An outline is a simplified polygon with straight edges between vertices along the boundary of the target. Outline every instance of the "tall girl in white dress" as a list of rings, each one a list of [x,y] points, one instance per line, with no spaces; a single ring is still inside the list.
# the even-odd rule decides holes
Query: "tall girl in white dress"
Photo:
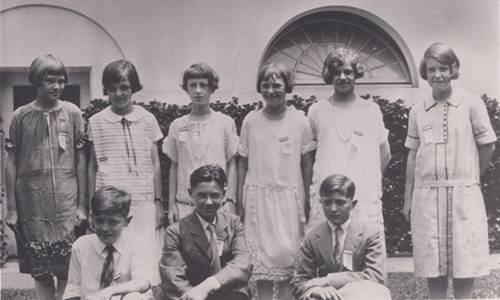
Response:
[[[434,299],[447,298],[448,277],[453,277],[454,298],[470,298],[475,277],[489,274],[488,262],[489,258],[487,216],[480,186],[479,178],[488,166],[495,147],[496,135],[491,126],[485,105],[480,98],[452,85],[452,80],[458,79],[460,63],[458,58],[450,47],[441,43],[434,43],[426,50],[420,66],[420,75],[432,87],[432,95],[417,104],[411,109],[407,137],[405,145],[410,149],[407,162],[404,214],[409,218],[411,209],[411,223],[415,272],[416,276],[428,278],[430,297]]]
[[[285,96],[293,90],[292,72],[279,64],[271,64],[262,67],[258,73],[257,89],[266,103],[263,109],[249,113],[243,121],[240,140],[238,170],[238,198],[243,199],[245,234],[247,245],[251,251],[251,256],[254,267],[251,282],[254,287],[255,299],[292,299],[290,281],[293,272],[295,259],[303,235],[306,220],[304,210],[308,200],[308,193],[312,169],[312,151],[314,147],[310,126],[304,114],[292,107],[287,107]]]

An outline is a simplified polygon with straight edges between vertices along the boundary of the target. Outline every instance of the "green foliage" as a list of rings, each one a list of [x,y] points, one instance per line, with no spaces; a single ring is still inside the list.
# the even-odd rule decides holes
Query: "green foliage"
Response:
[[[402,100],[392,101],[376,96],[365,95],[361,96],[368,101],[373,101],[378,104],[382,112],[385,125],[389,132],[389,142],[391,147],[392,159],[384,174],[383,181],[383,209],[388,253],[393,254],[408,253],[412,251],[410,227],[401,212],[403,206],[406,162],[408,151],[404,146],[408,125],[409,108],[404,105]],[[500,211],[495,203],[500,203],[500,142],[497,142],[495,153],[490,167],[481,179],[483,193],[488,213],[490,240],[490,248],[500,250]],[[190,112],[190,105],[184,105],[168,104],[154,100],[148,103],[138,103],[153,114],[157,119],[163,134],[167,135],[169,126],[173,120]],[[236,96],[229,102],[216,101],[211,103],[211,108],[226,114],[234,119],[239,133],[244,117],[251,111],[263,107],[262,101],[244,104],[239,104]],[[487,106],[489,115],[497,136],[500,136],[500,108],[496,99],[492,99],[484,95],[483,99]],[[294,95],[287,103],[307,113],[310,106],[318,100],[313,96],[307,99]],[[90,106],[83,111],[86,119],[109,105],[105,100],[97,99],[92,101]],[[169,159],[161,153],[162,174],[165,199],[167,199]]]

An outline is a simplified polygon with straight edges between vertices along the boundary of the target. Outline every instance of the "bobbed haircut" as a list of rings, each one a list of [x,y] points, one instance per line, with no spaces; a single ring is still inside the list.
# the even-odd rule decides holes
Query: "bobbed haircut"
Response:
[[[108,94],[107,90],[111,84],[115,84],[118,83],[124,79],[126,79],[130,82],[132,93],[135,93],[139,91],[143,88],[140,82],[138,73],[134,65],[130,61],[124,60],[118,60],[112,62],[105,66],[102,77],[103,92],[104,96]]]
[[[33,60],[30,66],[29,71],[28,78],[30,83],[34,86],[39,86],[45,78],[49,75],[63,75],[66,83],[68,80],[67,70],[61,60],[55,56],[51,54],[46,54],[37,57]]]
[[[451,72],[451,79],[457,79],[459,76],[460,61],[459,60],[452,48],[443,43],[437,42],[430,45],[426,50],[420,64],[419,71],[421,77],[425,80],[427,80],[427,64],[426,60],[431,58],[436,60],[442,64],[446,65],[450,68]]]
[[[360,58],[358,54],[353,50],[348,48],[340,47],[330,52],[324,62],[323,66],[322,75],[324,82],[328,84],[332,84],[334,75],[337,73],[339,68],[346,64],[350,64],[354,71],[355,79],[362,78],[364,75],[364,71],[360,63]]]
[[[324,197],[333,195],[335,193],[339,193],[348,198],[353,199],[355,192],[355,184],[351,179],[346,176],[339,174],[334,174],[325,178],[322,182],[320,186],[320,197]]]
[[[189,79],[207,79],[209,87],[212,91],[212,92],[218,89],[219,77],[217,73],[207,64],[202,62],[198,63],[192,64],[189,68],[184,71],[181,86],[183,90],[187,92],[188,88],[187,83]]]
[[[125,191],[117,188],[113,186],[103,186],[95,192],[92,198],[91,208],[94,215],[103,214],[112,214],[117,213],[121,214],[124,218],[128,217],[130,208],[131,200],[131,196]]]
[[[199,183],[206,182],[211,182],[213,181],[217,183],[225,194],[227,187],[227,178],[225,173],[223,169],[219,165],[213,164],[209,164],[200,167],[193,171],[190,177],[190,189],[193,190]]]
[[[272,79],[274,80],[279,79],[283,79],[285,86],[285,93],[291,93],[293,89],[294,79],[294,75],[292,70],[288,68],[282,63],[270,63],[265,65],[264,65],[259,69],[257,79],[256,88],[258,93],[261,93],[261,89],[260,85],[262,81]]]

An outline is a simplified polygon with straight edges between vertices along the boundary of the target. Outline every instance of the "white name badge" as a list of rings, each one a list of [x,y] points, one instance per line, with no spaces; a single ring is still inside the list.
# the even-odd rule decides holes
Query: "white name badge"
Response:
[[[343,253],[343,264],[345,268],[351,271],[353,270],[353,266],[352,268],[353,262],[352,264],[353,258],[353,252],[349,250],[344,250]]]
[[[432,125],[428,125],[423,128],[423,136],[425,144],[434,143],[434,138],[433,134]]]
[[[222,256],[224,245],[224,240],[221,240],[217,239],[217,245],[218,255],[219,257]]]
[[[181,129],[179,132],[178,136],[178,140],[181,142],[187,142],[188,138],[188,130],[186,129]]]

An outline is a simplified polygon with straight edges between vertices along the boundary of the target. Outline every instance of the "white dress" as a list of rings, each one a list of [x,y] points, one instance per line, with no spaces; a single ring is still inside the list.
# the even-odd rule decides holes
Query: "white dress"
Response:
[[[170,159],[178,164],[177,187],[176,200],[179,211],[179,219],[192,212],[194,205],[188,193],[190,175],[196,169],[207,164],[218,164],[227,173],[227,164],[237,152],[238,142],[238,138],[234,121],[228,116],[219,112],[211,111],[209,118],[205,120],[199,121],[192,120],[190,114],[181,117],[174,120],[170,126],[169,133],[163,144],[163,152],[167,154]]]
[[[302,154],[312,151],[315,147],[310,126],[304,114],[292,107],[288,107],[284,118],[280,120],[272,120],[266,117],[262,110],[252,112],[247,115],[243,122],[240,140],[239,155],[248,158],[248,170],[245,180],[243,201],[245,209],[245,238],[250,251],[254,267],[251,281],[266,280],[278,282],[290,279],[293,273],[296,254],[304,233],[305,220],[304,209],[304,193],[302,175],[300,162]]]
[[[142,107],[134,105],[132,112],[124,116],[116,115],[109,107],[91,117],[89,124],[89,137],[94,146],[98,168],[96,176],[96,190],[105,185],[110,185],[127,191],[131,196],[132,200],[130,209],[131,221],[126,229],[131,237],[135,239],[138,245],[143,245],[144,255],[149,255],[159,262],[162,245],[162,230],[156,230],[156,208],[154,201],[153,167],[151,153],[151,146],[163,137],[156,118]],[[155,279],[151,284],[159,284],[159,270]]]
[[[415,180],[411,208],[411,224],[415,272],[420,277],[451,276],[455,278],[465,278],[482,276],[489,274],[489,258],[487,216],[480,186],[478,146],[495,142],[496,136],[490,123],[486,108],[481,99],[459,88],[454,88],[448,102],[436,103],[431,96],[417,104],[411,109],[407,137],[405,144],[409,149],[417,150],[414,175]]]
[[[387,141],[388,132],[384,125],[382,115],[377,105],[370,100],[366,100],[358,97],[350,108],[340,108],[333,105],[333,97],[315,103],[310,109],[308,115],[317,145],[316,157],[313,169],[313,178],[311,192],[311,211],[308,228],[312,227],[325,219],[319,200],[319,186],[326,177],[333,174],[341,174],[350,178],[356,184],[355,199],[359,200],[353,212],[355,219],[368,221],[378,225],[381,231],[384,232],[381,201],[382,189],[382,180],[380,156],[380,146]]]

